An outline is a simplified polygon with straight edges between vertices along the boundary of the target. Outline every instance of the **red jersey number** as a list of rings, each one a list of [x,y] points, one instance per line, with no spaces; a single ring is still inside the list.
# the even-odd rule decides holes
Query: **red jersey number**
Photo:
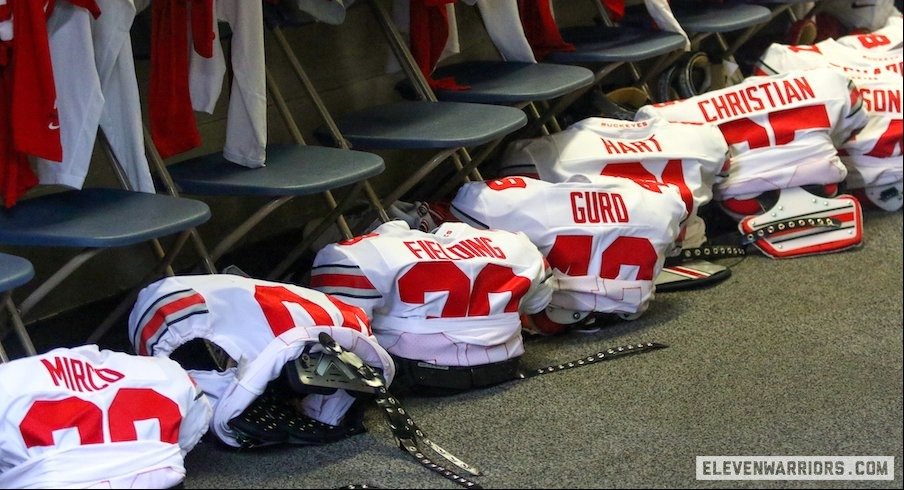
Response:
[[[317,303],[302,297],[283,286],[271,286],[255,285],[255,299],[259,305],[274,335],[278,336],[297,325],[285,303],[291,303],[300,306],[311,318],[314,326],[336,326],[329,312]],[[372,334],[369,320],[360,308],[353,306],[327,295],[327,299],[340,311],[343,319],[341,326],[357,330],[368,335]]]
[[[404,302],[412,304],[425,304],[427,292],[447,292],[447,297],[440,316],[446,318],[485,316],[491,315],[490,293],[510,293],[510,297],[504,308],[504,312],[517,312],[522,298],[530,288],[532,282],[527,278],[516,275],[511,267],[494,264],[484,266],[472,283],[469,277],[453,262],[418,262],[398,279],[399,298]]]
[[[601,254],[601,265],[597,276],[606,279],[618,279],[622,266],[637,266],[637,271],[634,280],[653,280],[655,266],[658,259],[658,254],[649,239],[638,237],[630,237],[622,236],[613,241]],[[547,259],[551,266],[570,276],[584,276],[589,275],[589,268],[593,253],[592,246],[592,237],[577,235],[561,235],[556,237],[555,243],[547,255]]]
[[[769,113],[766,127],[749,118],[743,118],[718,124],[728,145],[734,146],[745,142],[749,149],[786,145],[795,139],[797,131],[803,131],[809,129],[827,129],[831,127],[829,117],[824,105],[820,104],[776,111]]]
[[[650,191],[661,193],[660,186],[669,184],[673,184],[678,188],[688,214],[693,213],[693,194],[686,182],[683,173],[683,165],[682,160],[669,160],[664,167],[660,181],[639,162],[613,163],[608,164],[601,170],[601,175],[624,177],[629,178]]]
[[[178,405],[171,399],[150,388],[120,388],[106,410],[110,440],[105,442],[104,429],[104,409],[91,401],[74,396],[58,400],[34,401],[19,425],[20,432],[26,447],[55,446],[53,435],[54,431],[72,428],[77,430],[81,445],[140,440],[134,423],[144,420],[155,420],[159,423],[160,441],[174,444],[178,443],[182,418]]]

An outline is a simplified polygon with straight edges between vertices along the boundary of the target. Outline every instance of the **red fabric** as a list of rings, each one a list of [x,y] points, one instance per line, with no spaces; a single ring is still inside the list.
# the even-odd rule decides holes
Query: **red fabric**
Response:
[[[625,0],[600,0],[602,4],[608,13],[610,18],[614,22],[618,22],[622,20],[625,14]]]
[[[5,207],[11,207],[31,188],[38,184],[38,180],[29,164],[26,154],[15,150],[12,138],[12,115],[11,110],[12,94],[12,70],[8,62],[12,56],[9,52],[11,43],[0,42],[0,195],[2,195]]]
[[[154,0],[151,4],[152,11],[151,52],[151,69],[149,87],[149,125],[152,138],[161,156],[165,158],[199,147],[201,140],[191,103],[189,88],[189,20],[192,27],[192,43],[196,52],[205,57],[212,57],[214,36],[212,0]]]
[[[44,3],[31,0],[14,0],[10,2],[14,19],[14,33],[10,63],[13,95],[11,104],[13,143],[17,151],[54,161],[62,161],[62,147],[60,142],[58,113],[56,107],[56,94],[51,61]]]
[[[0,193],[5,207],[11,207],[30,189],[39,183],[29,163],[27,155],[33,155],[55,161],[62,161],[62,149],[59,132],[59,119],[55,105],[56,95],[51,62],[46,20],[53,6],[53,2],[40,2],[32,0],[10,0],[0,14],[5,20],[11,16],[15,19],[13,40],[0,43]]]
[[[210,58],[213,56],[213,45],[216,35],[212,28],[214,16],[214,7],[213,0],[191,0],[191,27],[193,45],[196,52],[203,57]]]
[[[457,90],[468,90],[468,86],[457,83],[451,76],[433,80],[432,74],[447,42],[449,34],[449,22],[446,5],[452,3],[456,0],[411,0],[409,25],[411,52],[418,66],[432,89]]]
[[[552,52],[565,51],[575,51],[574,45],[564,41],[552,14],[549,0],[518,0],[519,14],[527,40],[534,54],[538,61],[543,59]]]

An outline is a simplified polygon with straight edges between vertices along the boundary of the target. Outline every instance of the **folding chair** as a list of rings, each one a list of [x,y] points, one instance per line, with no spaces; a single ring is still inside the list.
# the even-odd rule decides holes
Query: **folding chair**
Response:
[[[295,143],[268,146],[266,166],[259,168],[249,168],[229,162],[220,152],[205,155],[166,165],[154,148],[150,148],[151,159],[164,173],[168,172],[172,180],[167,182],[166,187],[175,196],[180,192],[200,196],[260,196],[271,198],[225,236],[210,253],[210,259],[213,264],[231,250],[268,216],[296,197],[321,195],[330,209],[323,218],[322,224],[303,239],[282,263],[269,272],[268,277],[274,279],[284,273],[290,256],[297,258],[330,224],[335,224],[346,239],[354,235],[347,223],[343,214],[371,177],[379,175],[384,169],[383,159],[376,154],[350,150],[307,145],[291,115],[275,82],[268,73],[267,78],[268,89]],[[352,187],[340,202],[333,196],[333,192],[346,187]]]
[[[577,66],[542,62],[505,61],[504,55],[497,50],[498,59],[467,60],[439,65],[433,74],[438,78],[450,77],[458,82],[469,87],[467,90],[452,90],[440,88],[433,90],[439,100],[506,105],[510,105],[526,110],[529,116],[535,119],[542,117],[537,106],[543,107],[549,101],[568,94],[579,89],[590,86],[593,82],[593,72],[586,68]],[[553,115],[548,121],[553,124],[551,131],[561,131]],[[480,23],[486,28],[485,20],[481,19]]]
[[[404,181],[395,183],[392,191],[378,199],[377,211],[388,207],[410,191],[444,161],[452,160],[466,181],[468,174],[480,179],[475,169],[507,135],[524,126],[527,119],[525,113],[517,108],[464,102],[439,101],[416,66],[407,47],[384,10],[377,0],[370,0],[369,4],[386,36],[390,47],[418,94],[420,100],[399,100],[351,110],[333,119],[309,80],[283,31],[284,26],[298,25],[290,21],[270,21],[268,27],[296,75],[302,82],[327,124],[318,131],[322,136],[340,147],[370,150],[428,150],[435,153],[423,164],[410,173]],[[480,153],[472,158],[467,148],[480,147]],[[388,217],[381,213],[384,222]]]
[[[26,355],[35,355],[36,351],[15,304],[12,299],[12,290],[30,281],[34,275],[33,265],[26,259],[12,255],[0,253],[0,292],[4,306],[17,334],[22,347]],[[7,353],[3,347],[2,342],[7,333],[4,322],[0,322],[0,363],[10,361]]]
[[[670,3],[673,13],[684,30],[688,33],[691,44],[691,56],[696,52],[705,52],[707,56],[706,64],[709,69],[709,59],[720,59],[722,64],[735,64],[734,68],[724,73],[724,80],[709,88],[719,88],[737,81],[737,63],[734,58],[735,52],[763,25],[771,19],[772,12],[766,6],[740,3],[704,3],[689,0]],[[648,73],[659,73],[682,58],[685,53],[674,53],[660,59]],[[706,49],[703,45],[708,40],[714,40],[717,47]],[[671,99],[658,92],[657,102],[664,102]],[[730,44],[727,34],[736,32]],[[649,83],[649,75],[644,79]]]
[[[165,162],[148,134],[147,127],[145,141],[150,159],[169,194],[177,196],[183,193],[194,196],[217,197],[263,198],[265,202],[256,208],[244,220],[228,231],[206,255],[200,242],[196,244],[209,272],[216,271],[218,261],[250,235],[266,218],[289,202],[300,197],[322,197],[328,209],[322,217],[320,225],[305,235],[283,261],[265,275],[270,279],[275,279],[283,274],[291,262],[300,255],[330,226],[335,225],[346,239],[354,236],[344,214],[364,189],[371,198],[373,192],[367,180],[380,174],[385,169],[383,159],[376,154],[350,150],[307,145],[302,133],[291,114],[276,82],[267,69],[264,74],[270,101],[274,104],[292,139],[291,144],[269,144],[266,148],[266,161],[263,167],[251,168],[230,162],[220,151],[171,163]],[[338,201],[333,192],[344,191],[344,196]]]
[[[577,90],[555,101],[547,111],[549,115],[559,113],[598,85],[609,75],[619,68],[626,67],[632,79],[652,101],[652,94],[646,82],[655,75],[649,71],[644,77],[641,73],[638,63],[653,60],[685,48],[686,40],[682,34],[628,25],[617,25],[611,21],[602,4],[597,0],[590,0],[597,6],[602,25],[581,25],[561,27],[562,37],[568,42],[573,44],[576,49],[570,52],[562,51],[552,53],[547,57],[548,62],[591,67],[594,72],[594,81],[590,86]],[[541,118],[532,121],[523,132],[530,132],[543,123],[545,118]]]
[[[24,199],[11,208],[0,211],[0,244],[25,247],[48,247],[79,250],[76,254],[47,278],[20,303],[20,314],[24,318],[32,308],[93,257],[106,250],[148,243],[153,247],[157,262],[141,281],[101,323],[88,338],[89,343],[97,342],[132,305],[139,289],[156,278],[172,272],[171,265],[195,227],[207,221],[211,212],[205,203],[195,200],[121,189],[92,187],[78,190],[67,190]],[[162,247],[160,240],[171,236],[175,237],[167,250]]]
[[[792,24],[799,21],[808,15],[816,12],[819,8],[818,0],[757,0],[750,2],[757,5],[761,5],[770,9],[770,14],[768,19],[764,22],[760,24],[749,34],[748,39],[755,35],[780,18],[786,15]],[[745,40],[745,39],[735,41],[731,47],[732,52],[736,51]],[[802,14],[800,10],[811,3],[815,5],[808,11]]]

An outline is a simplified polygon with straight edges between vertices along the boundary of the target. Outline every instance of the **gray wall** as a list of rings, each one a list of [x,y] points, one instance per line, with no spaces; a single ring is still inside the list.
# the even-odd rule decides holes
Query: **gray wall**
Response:
[[[402,75],[384,73],[389,52],[382,33],[365,1],[361,1],[348,12],[346,23],[341,26],[313,24],[285,31],[306,70],[334,115],[380,102],[399,98],[393,88]],[[53,316],[81,305],[117,295],[139,282],[150,266],[151,250],[146,246],[106,251],[89,262],[40,303],[26,316],[26,323]],[[321,123],[274,41],[268,33],[266,58],[268,67],[284,93],[310,144],[317,144],[310,132]],[[208,247],[212,248],[223,235],[223,231],[235,226],[263,201],[247,198],[203,198],[211,207],[213,218],[199,229]],[[271,216],[263,227],[255,232],[249,244],[288,230],[300,230],[306,221],[324,211],[323,201],[319,197],[294,200]],[[496,53],[480,23],[475,8],[459,5],[458,11],[463,53],[449,60],[495,57]],[[72,250],[13,247],[0,247],[2,251],[18,254],[32,260],[36,270],[36,278],[15,291],[14,298],[19,301],[74,254]],[[203,147],[170,159],[169,163],[220,150],[225,140],[225,94],[213,115],[196,113],[203,140]],[[414,162],[421,161],[423,157],[415,153],[382,153],[388,170],[373,182],[379,194],[386,193]],[[594,13],[592,0],[558,0],[557,13],[560,24],[579,21]],[[103,155],[97,149],[86,186],[115,186],[116,182]],[[291,143],[291,138],[271,102],[269,109],[268,140],[272,143]],[[136,52],[141,51],[146,31],[147,11],[138,18],[133,34]],[[189,244],[176,264],[177,272],[188,272],[196,257]],[[147,94],[148,62],[139,60],[137,66],[142,95]],[[40,188],[33,191],[29,196],[55,190]]]

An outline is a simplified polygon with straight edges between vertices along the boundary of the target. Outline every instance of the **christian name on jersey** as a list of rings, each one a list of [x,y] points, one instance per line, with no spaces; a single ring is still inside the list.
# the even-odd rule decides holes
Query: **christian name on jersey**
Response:
[[[865,109],[869,112],[879,112],[897,114],[902,114],[901,95],[901,90],[896,90],[860,88],[859,91],[864,104]]]
[[[46,359],[40,359],[55,386],[63,385],[71,391],[84,392],[93,392],[102,390],[125,377],[123,373],[107,368],[97,368],[85,361],[69,357],[55,356],[52,362]]]
[[[804,101],[817,98],[809,82],[805,77],[796,77],[792,79],[768,81],[721,94],[711,98],[704,98],[696,103],[706,121],[710,123],[767,109],[773,109],[788,106],[799,101]]]

